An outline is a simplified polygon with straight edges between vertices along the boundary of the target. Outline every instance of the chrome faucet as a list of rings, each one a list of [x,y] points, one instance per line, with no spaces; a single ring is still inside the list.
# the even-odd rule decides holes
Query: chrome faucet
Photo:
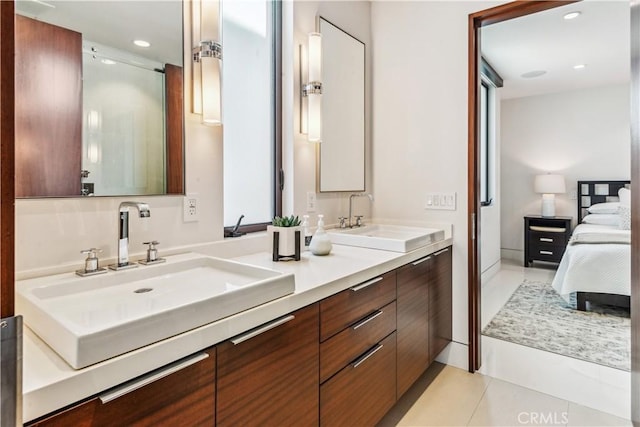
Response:
[[[119,220],[118,247],[118,256],[117,263],[109,266],[112,270],[118,270],[137,267],[137,264],[129,262],[128,245],[129,241],[128,237],[129,231],[129,208],[132,207],[137,208],[140,218],[146,218],[150,217],[150,210],[147,203],[126,201],[120,204],[119,209],[118,222]]]
[[[373,201],[373,197],[372,194],[368,193],[354,193],[349,196],[349,207],[348,224],[349,228],[353,228],[354,226],[352,223],[352,202],[354,197],[368,197],[370,201]],[[361,215],[360,217],[355,225],[359,227],[359,226],[363,225],[361,219]]]

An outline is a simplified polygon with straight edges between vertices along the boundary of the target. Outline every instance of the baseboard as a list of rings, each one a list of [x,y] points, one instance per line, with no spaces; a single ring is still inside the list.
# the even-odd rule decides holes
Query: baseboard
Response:
[[[501,260],[499,260],[496,262],[484,271],[481,275],[481,284],[483,284],[487,282],[499,272],[501,268]]]
[[[501,248],[501,257],[502,259],[506,259],[517,262],[519,265],[523,265],[524,252],[523,250],[509,249],[505,248]]]
[[[468,345],[453,341],[436,357],[436,361],[442,363],[456,367],[464,370],[468,370]]]

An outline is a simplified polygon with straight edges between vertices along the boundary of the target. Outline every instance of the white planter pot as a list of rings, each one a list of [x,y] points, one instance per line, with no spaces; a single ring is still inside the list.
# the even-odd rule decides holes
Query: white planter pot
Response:
[[[274,233],[278,232],[279,237],[278,250],[278,255],[281,257],[295,257],[295,252],[296,243],[295,236],[296,238],[295,232],[299,230],[300,252],[304,247],[304,240],[303,231],[301,226],[291,227],[286,227],[268,226],[267,229],[269,236],[269,251],[273,250]]]

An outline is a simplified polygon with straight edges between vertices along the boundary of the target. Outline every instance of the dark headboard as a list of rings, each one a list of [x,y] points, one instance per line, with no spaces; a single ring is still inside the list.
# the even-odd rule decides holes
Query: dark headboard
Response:
[[[619,201],[618,192],[620,188],[629,188],[631,181],[616,181],[599,180],[595,181],[577,181],[577,219],[579,224],[587,213],[587,208],[597,203],[612,202]]]

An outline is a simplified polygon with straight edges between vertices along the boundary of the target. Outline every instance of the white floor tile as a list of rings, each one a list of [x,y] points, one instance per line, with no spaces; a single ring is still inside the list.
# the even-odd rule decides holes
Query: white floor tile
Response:
[[[632,425],[631,421],[608,414],[583,406],[572,403],[569,404],[569,412],[568,427],[608,426],[626,426],[631,427]]]

